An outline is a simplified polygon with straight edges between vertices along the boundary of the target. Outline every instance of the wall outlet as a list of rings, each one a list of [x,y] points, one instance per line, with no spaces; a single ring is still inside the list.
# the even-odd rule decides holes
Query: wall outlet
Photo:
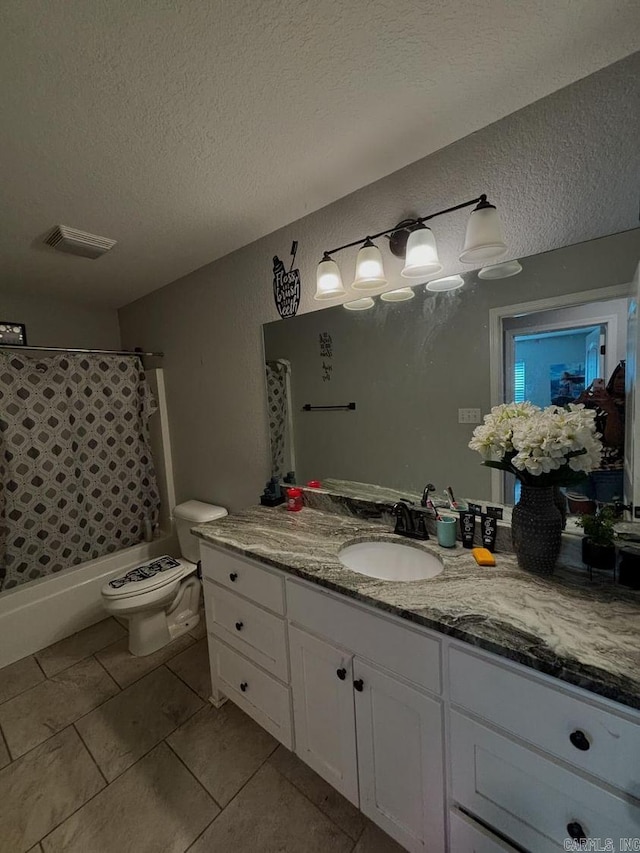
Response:
[[[475,424],[480,424],[482,420],[480,408],[458,408],[458,423]]]

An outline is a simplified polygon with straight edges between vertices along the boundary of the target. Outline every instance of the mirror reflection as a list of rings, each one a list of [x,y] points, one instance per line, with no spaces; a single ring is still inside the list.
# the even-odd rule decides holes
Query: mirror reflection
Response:
[[[264,325],[264,336],[273,476],[282,477],[293,470],[296,482],[337,480],[368,483],[418,495],[430,481],[440,493],[450,486],[458,497],[512,504],[518,497],[514,481],[482,466],[479,455],[467,447],[475,426],[498,403],[528,400],[540,406],[578,402],[595,408],[606,448],[601,468],[572,496],[574,512],[583,512],[588,501],[624,499],[626,401],[631,378],[624,373],[628,347],[636,354],[635,326],[630,341],[628,333],[634,274],[640,258],[640,229],[461,274],[463,285],[443,291],[415,285],[400,299],[370,298]],[[633,443],[627,440],[627,462]]]

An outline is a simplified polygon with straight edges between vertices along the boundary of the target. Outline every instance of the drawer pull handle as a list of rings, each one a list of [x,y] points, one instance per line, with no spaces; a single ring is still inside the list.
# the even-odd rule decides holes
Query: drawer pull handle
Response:
[[[243,622],[241,621],[239,621],[235,623],[235,627],[237,631],[241,631],[243,627]]]
[[[363,691],[363,679],[358,679],[354,680],[353,685],[356,691],[361,692]]]
[[[345,668],[340,668],[338,669],[337,669],[336,673],[339,679],[345,681],[347,672]]]
[[[248,687],[248,683],[247,682],[243,682],[240,684],[240,688],[242,692],[246,692]]]
[[[566,830],[568,834],[571,839],[581,842],[586,842],[587,838],[586,834],[581,824],[577,821],[572,821],[567,824]]]
[[[590,747],[590,743],[588,739],[584,733],[580,730],[575,730],[570,734],[569,738],[573,746],[579,750],[583,751],[587,751]]]
[[[229,575],[229,579],[233,582],[235,582],[236,581],[238,576],[237,572],[231,572]]]

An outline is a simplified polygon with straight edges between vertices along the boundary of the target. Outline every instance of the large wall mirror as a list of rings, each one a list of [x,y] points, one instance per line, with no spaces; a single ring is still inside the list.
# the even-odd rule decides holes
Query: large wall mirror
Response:
[[[413,298],[398,303],[375,299],[369,310],[346,310],[342,305],[264,325],[264,334],[273,474],[279,476],[295,470],[296,481],[348,481],[373,484],[409,493],[420,493],[428,481],[441,490],[450,485],[458,496],[485,501],[514,502],[514,485],[481,465],[479,456],[467,447],[476,419],[485,415],[495,403],[527,399],[542,406],[584,399],[585,391],[603,387],[617,397],[617,409],[623,421],[634,379],[636,349],[634,276],[640,259],[640,228],[525,258],[507,268],[463,273],[464,285],[455,291],[433,292],[420,285],[412,288]],[[608,496],[622,497],[625,430],[615,440],[616,474],[609,477]],[[633,467],[633,435],[626,434],[627,480]]]

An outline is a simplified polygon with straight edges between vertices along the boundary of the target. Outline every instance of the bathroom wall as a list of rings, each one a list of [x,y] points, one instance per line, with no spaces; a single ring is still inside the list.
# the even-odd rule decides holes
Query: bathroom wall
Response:
[[[181,279],[120,310],[123,345],[163,350],[178,501],[190,497],[217,502],[234,509],[255,502],[269,471],[269,460],[261,324],[277,319],[272,293],[272,257],[277,254],[286,264],[292,239],[300,241],[297,265],[301,270],[303,292],[300,311],[314,310],[315,268],[323,249],[360,237],[413,214],[436,210],[485,192],[500,208],[511,257],[521,257],[638,226],[638,175],[640,171],[640,120],[636,107],[640,93],[640,53],[635,54],[526,108]],[[446,273],[460,270],[457,258],[468,213],[460,212],[433,224]],[[355,254],[344,253],[339,257],[346,281],[350,277]],[[400,281],[398,263],[387,264],[390,285]]]
[[[27,328],[27,340],[30,345],[44,346],[118,349],[121,345],[117,310],[111,308],[91,306],[57,299],[16,292],[0,291],[0,320],[8,320],[25,324]]]

